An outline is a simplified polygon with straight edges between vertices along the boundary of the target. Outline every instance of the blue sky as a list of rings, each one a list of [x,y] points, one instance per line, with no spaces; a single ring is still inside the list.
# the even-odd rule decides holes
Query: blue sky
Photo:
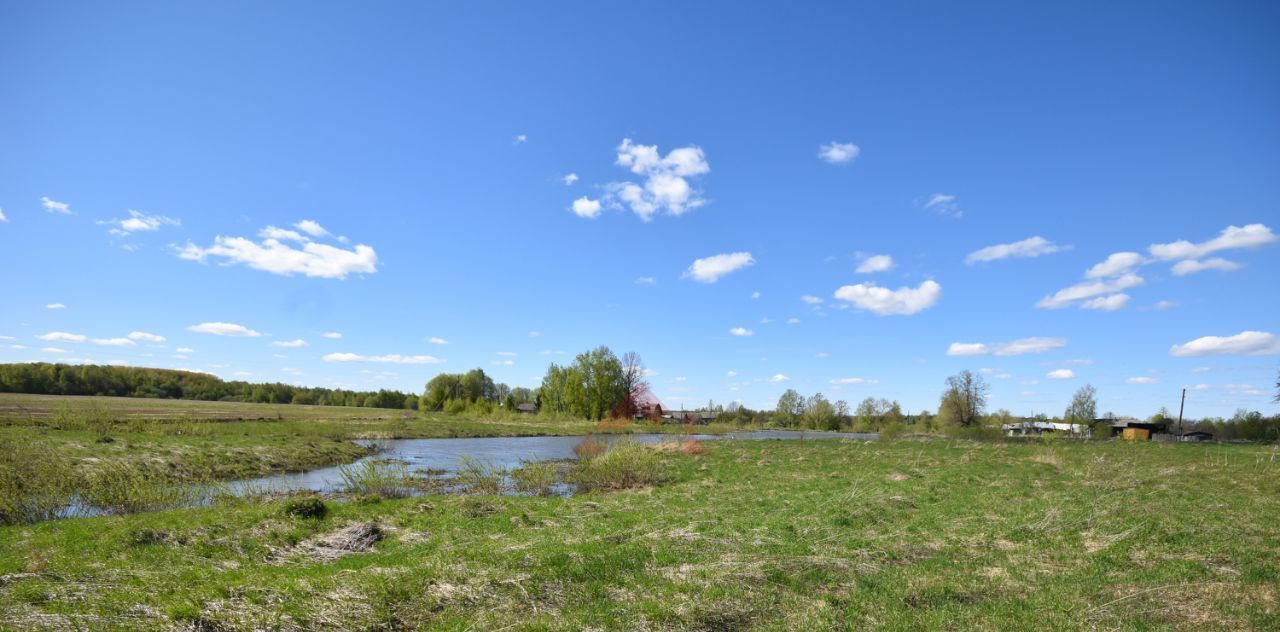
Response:
[[[945,377],[962,369],[983,370],[992,385],[992,408],[1060,415],[1075,388],[1096,385],[1101,411],[1147,416],[1191,386],[1188,415],[1230,415],[1238,406],[1269,412],[1280,355],[1276,181],[1280,170],[1280,9],[1273,3],[882,3],[746,6],[740,3],[384,3],[377,6],[322,3],[8,3],[0,11],[0,267],[6,270],[0,323],[0,360],[113,362],[201,370],[228,378],[417,391],[435,373],[483,367],[501,381],[534,387],[548,364],[598,344],[642,353],[655,391],[669,405],[734,401],[770,408],[786,387],[856,403],[866,396],[896,398],[910,411],[935,410]]]

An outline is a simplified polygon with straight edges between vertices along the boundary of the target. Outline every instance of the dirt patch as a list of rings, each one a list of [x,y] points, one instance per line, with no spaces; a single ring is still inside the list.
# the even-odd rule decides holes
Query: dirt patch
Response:
[[[890,481],[894,481],[898,482],[908,480],[910,477],[910,475],[898,472],[892,472],[886,476],[886,479]]]
[[[353,523],[336,531],[318,535],[304,541],[277,558],[283,558],[295,555],[300,555],[327,562],[353,553],[368,552],[376,543],[384,538],[385,532],[380,526],[372,522]]]

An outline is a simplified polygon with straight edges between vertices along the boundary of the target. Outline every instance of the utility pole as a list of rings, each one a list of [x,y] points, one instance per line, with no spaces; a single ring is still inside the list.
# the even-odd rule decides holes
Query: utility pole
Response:
[[[1178,421],[1179,437],[1179,441],[1183,441],[1183,413],[1185,405],[1186,388],[1182,388],[1182,394]]]

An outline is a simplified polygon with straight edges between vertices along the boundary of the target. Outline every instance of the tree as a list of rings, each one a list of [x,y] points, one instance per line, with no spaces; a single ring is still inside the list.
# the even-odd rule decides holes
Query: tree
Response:
[[[804,399],[798,392],[793,389],[787,389],[780,397],[777,404],[776,412],[783,424],[788,426],[793,425],[803,412],[804,408]]]
[[[965,370],[956,375],[948,377],[946,381],[947,387],[941,398],[939,414],[951,422],[963,427],[969,427],[977,423],[984,414],[989,386],[982,377],[967,370]]]
[[[839,420],[835,408],[820,392],[807,399],[804,410],[805,427],[821,430],[837,430],[839,426]]]
[[[638,353],[632,351],[624,354],[620,360],[621,370],[620,374],[621,390],[624,394],[622,399],[612,412],[612,416],[632,419],[639,413],[642,403],[647,397],[649,385],[645,379],[646,370]]]
[[[1096,398],[1096,390],[1092,385],[1086,384],[1075,393],[1063,416],[1064,422],[1071,424],[1074,431],[1082,435],[1095,422],[1097,405]]]

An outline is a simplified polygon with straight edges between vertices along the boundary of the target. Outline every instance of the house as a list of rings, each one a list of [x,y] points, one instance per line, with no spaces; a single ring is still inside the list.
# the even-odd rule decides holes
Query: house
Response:
[[[538,412],[538,408],[536,404],[530,403],[523,403],[516,406],[516,410],[518,413],[531,414],[535,414]]]
[[[1006,436],[1035,436],[1059,432],[1068,434],[1081,435],[1088,433],[1088,429],[1082,426],[1059,422],[1053,422],[1036,419],[1026,419],[1017,422],[1002,424],[1001,428]]]
[[[1180,440],[1183,441],[1194,442],[1213,441],[1214,435],[1211,433],[1200,431],[1195,431],[1182,434]]]
[[[672,423],[689,424],[706,424],[715,420],[720,414],[713,411],[688,411],[680,410],[678,411],[668,411],[662,415],[663,419]]]

